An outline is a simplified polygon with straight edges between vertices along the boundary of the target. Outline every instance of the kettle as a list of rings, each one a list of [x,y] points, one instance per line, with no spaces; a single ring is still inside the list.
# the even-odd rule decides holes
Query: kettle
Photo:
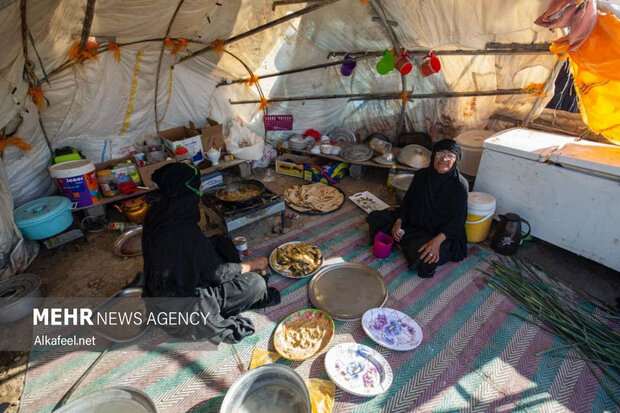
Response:
[[[503,215],[499,215],[500,221],[493,235],[491,242],[491,247],[498,253],[504,255],[513,255],[516,253],[522,239],[528,237],[531,231],[530,223],[514,213],[507,213]],[[523,222],[528,226],[528,232],[522,237],[521,224]]]
[[[148,209],[148,205],[146,201],[146,196],[141,196],[141,197],[130,199],[122,203],[121,207],[114,205],[116,209],[123,213],[126,219],[131,222],[142,223],[146,215]]]
[[[221,149],[216,149],[212,147],[205,153],[212,164],[214,166],[218,165],[221,153]]]

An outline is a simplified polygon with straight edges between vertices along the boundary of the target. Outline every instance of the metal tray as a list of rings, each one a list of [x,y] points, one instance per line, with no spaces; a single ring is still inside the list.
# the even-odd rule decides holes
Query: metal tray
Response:
[[[139,226],[123,233],[118,237],[114,244],[113,249],[115,254],[122,257],[133,257],[137,256],[142,255],[142,249],[141,240],[143,227]],[[139,242],[140,247],[137,246],[138,242]]]
[[[340,157],[346,160],[354,162],[369,161],[373,156],[374,152],[372,148],[363,144],[355,144],[344,147],[340,154]]]
[[[332,318],[343,321],[359,320],[367,310],[383,306],[387,300],[388,294],[387,286],[381,275],[375,270],[365,265],[354,263],[345,262],[326,266],[317,272],[310,282],[308,292],[310,300],[315,307],[328,313]]]
[[[308,242],[302,241],[294,241],[282,244],[272,251],[269,257],[269,265],[272,270],[278,274],[288,278],[296,279],[300,279],[309,277],[317,273],[323,266],[324,258],[322,251],[318,248],[321,253],[321,260],[318,268],[310,273],[306,275],[302,276],[293,276],[282,273],[276,270],[272,264],[272,260],[275,259],[275,255],[278,249],[284,246],[291,244],[295,244],[304,243],[317,246],[316,245]]]

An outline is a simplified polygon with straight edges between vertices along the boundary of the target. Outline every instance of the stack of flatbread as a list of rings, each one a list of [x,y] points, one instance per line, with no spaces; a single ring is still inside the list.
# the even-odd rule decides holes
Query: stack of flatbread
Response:
[[[313,211],[323,213],[334,211],[344,202],[344,195],[337,189],[322,183],[308,184],[310,185],[292,186],[284,190],[284,197],[287,203],[291,208],[301,212],[308,212]]]

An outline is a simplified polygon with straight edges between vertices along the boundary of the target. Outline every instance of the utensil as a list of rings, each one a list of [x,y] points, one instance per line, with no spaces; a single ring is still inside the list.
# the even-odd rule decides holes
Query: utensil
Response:
[[[206,152],[207,157],[213,166],[217,166],[219,164],[219,160],[221,155],[221,147],[220,149],[216,149],[212,147]]]
[[[396,193],[396,197],[400,203],[402,202],[406,193],[409,188],[414,177],[414,174],[398,174],[392,177],[391,183]]]
[[[146,201],[146,195],[127,200],[123,202],[120,207],[115,204],[114,207],[125,216],[126,219],[131,222],[142,223],[145,217],[148,210],[148,204]]]
[[[355,343],[342,343],[330,349],[325,358],[325,368],[328,375],[334,383],[348,393],[363,397],[372,397],[387,391],[393,382],[393,372],[387,360],[380,354],[369,347]]]
[[[378,344],[389,349],[399,351],[406,351],[411,350],[419,346],[422,340],[423,336],[421,328],[417,322],[407,315],[394,309],[388,308],[375,308],[367,311],[362,318],[362,328],[369,337]]]
[[[428,167],[430,165],[431,151],[419,145],[412,144],[406,146],[400,150],[397,156],[397,160],[401,163],[416,169],[420,169]]]
[[[225,396],[219,413],[257,412],[262,411],[267,405],[271,413],[312,413],[312,407],[308,390],[302,378],[292,368],[276,363],[260,365],[243,374],[228,390]]]
[[[389,235],[379,231],[374,237],[373,250],[373,255],[378,258],[383,259],[387,258],[390,255],[393,244],[393,238]]]
[[[252,180],[242,180],[229,184],[225,187],[216,191],[215,196],[219,201],[227,204],[246,205],[251,204],[254,200],[258,198],[264,193],[265,189],[264,185],[260,181]],[[223,197],[224,193],[231,192],[242,190],[240,189],[253,189],[258,191],[258,194],[250,198],[242,200],[236,201],[230,201]]]
[[[323,264],[324,260],[322,252],[321,251],[321,255],[319,267],[315,270],[303,276],[294,276],[290,275],[285,272],[279,272],[273,264],[276,260],[277,254],[281,248],[287,245],[295,244],[299,244],[303,243],[313,245],[309,243],[301,241],[293,241],[279,245],[276,249],[272,251],[269,257],[269,263],[272,270],[276,273],[283,276],[288,278],[297,279],[306,278],[316,274],[316,272],[320,270]]]
[[[40,290],[41,280],[38,275],[30,273],[24,273],[9,278],[0,282],[0,324],[7,324],[19,320],[32,314],[34,308],[38,308],[44,300]]]
[[[329,132],[328,135],[331,141],[337,142],[349,143],[353,143],[357,142],[356,136],[353,131],[347,128],[343,127],[336,127]]]
[[[53,196],[36,199],[20,206],[14,210],[14,221],[25,237],[32,240],[37,240],[49,238],[60,233],[69,227],[73,222],[73,218],[71,210],[73,204],[67,197],[59,196]]]
[[[135,182],[131,181],[126,181],[118,184],[118,187],[120,191],[124,194],[128,195],[133,193],[137,191],[138,190],[138,186]]]
[[[517,251],[522,239],[528,237],[531,231],[531,227],[529,223],[518,215],[514,213],[507,213],[503,215],[499,215],[500,221],[493,235],[491,242],[491,247],[500,254],[505,255],[514,255]],[[522,222],[528,226],[528,230],[526,234],[522,236],[521,225]]]
[[[383,306],[387,299],[388,293],[386,284],[381,275],[375,270],[365,265],[347,262],[343,262],[324,267],[317,272],[309,283],[308,294],[313,306],[324,311],[337,320],[347,321],[358,320],[369,309]]]
[[[335,329],[333,319],[326,313],[320,310],[314,309],[302,309],[294,312],[290,314],[281,321],[274,332],[273,342],[276,350],[281,356],[289,360],[300,361],[308,359],[321,353],[327,348],[333,337]],[[298,320],[303,321],[312,321],[318,323],[325,331],[320,347],[314,351],[309,351],[305,354],[299,357],[291,357],[286,351],[292,347],[286,340],[284,335],[286,330],[290,324]]]
[[[320,146],[322,154],[331,154],[332,152],[333,146],[330,144],[323,144]]]
[[[143,228],[139,226],[123,233],[118,237],[113,246],[114,253],[119,256],[126,257],[133,257],[138,256],[142,254],[142,246],[141,241]]]
[[[157,411],[155,404],[148,394],[138,388],[127,386],[115,386],[110,388],[93,392],[59,408],[54,412],[61,413],[90,412],[109,413],[125,412],[138,413],[156,413]]]
[[[355,162],[358,162],[370,160],[373,156],[373,150],[369,146],[362,144],[354,144],[346,146],[342,151],[340,156],[344,159]]]
[[[394,160],[394,159],[389,160],[389,161],[385,159],[383,155],[380,155],[373,158],[373,162],[383,165],[387,165],[392,166],[390,165],[395,165],[396,163]]]

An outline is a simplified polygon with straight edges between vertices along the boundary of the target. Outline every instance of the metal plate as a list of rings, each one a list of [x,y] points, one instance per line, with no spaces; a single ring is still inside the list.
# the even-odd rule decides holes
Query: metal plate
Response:
[[[351,161],[356,162],[366,161],[370,160],[373,156],[374,152],[369,146],[362,144],[356,144],[344,147],[340,154],[341,158]]]
[[[310,282],[308,292],[310,300],[314,306],[326,312],[335,320],[348,321],[359,320],[367,310],[378,307],[382,307],[386,302],[388,294],[387,286],[381,275],[376,270],[361,264],[345,262],[325,267],[317,272]]]
[[[38,275],[30,273],[24,273],[8,278],[0,283],[0,324],[5,324],[13,322],[32,314],[33,309],[39,306],[43,301],[40,291],[41,280]]]
[[[306,242],[300,241],[293,241],[286,243],[282,244],[272,251],[269,257],[269,264],[272,270],[278,274],[288,278],[299,279],[306,278],[315,274],[322,268],[324,260],[323,253],[317,245]],[[275,268],[272,264],[272,261],[275,260],[275,255],[278,249],[284,246],[291,244],[299,244],[304,243],[318,247],[317,248],[321,253],[321,258],[319,267],[315,270],[308,274],[303,276],[298,276],[298,277],[285,274],[278,271]]]
[[[142,238],[142,226],[139,226],[123,233],[118,237],[114,244],[113,250],[116,255],[124,257],[133,257],[138,256],[142,254],[142,246],[141,242]]]

